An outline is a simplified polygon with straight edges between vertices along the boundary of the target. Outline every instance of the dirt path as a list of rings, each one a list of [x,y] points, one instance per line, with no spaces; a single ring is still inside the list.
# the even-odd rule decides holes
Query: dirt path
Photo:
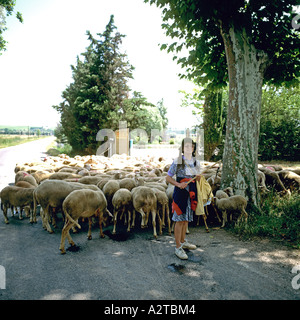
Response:
[[[6,289],[0,289],[0,300],[29,299],[92,299],[97,300],[138,299],[169,299],[173,300],[224,299],[283,299],[300,300],[300,289],[293,289],[292,280],[297,275],[292,273],[292,268],[300,263],[300,251],[289,248],[266,240],[254,241],[242,241],[225,230],[212,230],[207,234],[203,227],[190,227],[189,241],[197,245],[197,250],[188,252],[189,260],[180,261],[174,254],[175,243],[173,238],[165,233],[154,241],[151,228],[142,230],[138,228],[127,237],[119,227],[120,234],[119,240],[123,237],[123,241],[117,241],[107,236],[103,239],[99,238],[98,228],[93,228],[93,240],[88,241],[86,227],[79,233],[71,236],[80,249],[76,252],[67,251],[67,255],[61,255],[59,249],[62,221],[60,221],[54,234],[49,234],[42,229],[41,221],[38,216],[38,224],[30,225],[28,218],[21,220],[9,216],[10,224],[5,225],[2,213],[0,213],[0,265],[4,267],[6,272]],[[6,172],[12,164],[1,161],[2,168],[0,173]],[[105,229],[106,235],[111,235],[112,225]],[[9,171],[9,180],[14,181],[14,173]],[[17,159],[11,154],[6,154],[6,159]],[[300,284],[298,279],[295,284]]]

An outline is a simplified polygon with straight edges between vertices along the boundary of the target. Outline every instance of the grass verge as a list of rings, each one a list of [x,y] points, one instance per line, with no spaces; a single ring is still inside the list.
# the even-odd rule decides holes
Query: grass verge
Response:
[[[35,136],[31,136],[29,137],[26,135],[0,135],[0,149],[21,144],[32,141],[40,139],[47,137],[48,136],[39,137]]]
[[[300,194],[295,193],[289,198],[285,198],[279,197],[277,193],[272,190],[262,204],[260,210],[247,208],[248,216],[248,220],[247,225],[243,222],[232,224],[229,227],[233,232],[237,234],[243,239],[248,239],[252,237],[267,237],[274,240],[281,241],[293,247],[300,249]]]

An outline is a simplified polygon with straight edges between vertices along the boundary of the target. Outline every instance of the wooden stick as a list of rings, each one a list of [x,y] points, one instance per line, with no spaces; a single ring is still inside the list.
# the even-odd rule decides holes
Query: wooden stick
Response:
[[[204,169],[204,171],[200,174],[203,174],[206,170],[210,169],[215,165],[220,162],[222,161],[220,160],[216,162],[210,166]],[[198,177],[196,176],[187,182],[187,185],[193,181]]]
[[[220,160],[216,162],[210,166],[204,169],[205,170],[201,173],[205,173],[206,171],[207,170],[213,168],[214,166],[215,165],[220,162],[222,161]]]

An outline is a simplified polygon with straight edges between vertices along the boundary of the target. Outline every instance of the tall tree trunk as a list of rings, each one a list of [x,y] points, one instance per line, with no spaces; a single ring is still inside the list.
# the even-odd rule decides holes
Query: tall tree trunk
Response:
[[[230,186],[234,188],[235,194],[239,194],[247,197],[249,201],[256,205],[259,203],[259,198],[257,178],[258,152],[262,87],[264,74],[268,60],[266,53],[258,50],[250,43],[246,34],[245,30],[237,30],[232,27],[226,32],[221,27],[221,32],[224,42],[228,67],[229,83],[229,101],[226,128],[226,136],[223,157],[223,166],[221,184],[221,188]]]

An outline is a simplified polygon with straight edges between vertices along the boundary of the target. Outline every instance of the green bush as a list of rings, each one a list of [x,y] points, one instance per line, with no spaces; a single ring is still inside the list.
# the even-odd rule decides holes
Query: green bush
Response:
[[[279,197],[277,193],[272,190],[263,201],[260,210],[255,209],[247,207],[248,216],[248,220],[247,224],[242,222],[231,227],[234,232],[238,234],[243,238],[249,238],[253,236],[268,237],[278,240],[285,241],[298,248],[300,248],[300,194],[294,194],[289,198]]]
[[[74,153],[71,145],[67,143],[64,143],[66,144],[62,144],[64,145],[60,147],[57,147],[57,151],[58,150],[60,154],[66,154],[70,156],[74,156]]]

